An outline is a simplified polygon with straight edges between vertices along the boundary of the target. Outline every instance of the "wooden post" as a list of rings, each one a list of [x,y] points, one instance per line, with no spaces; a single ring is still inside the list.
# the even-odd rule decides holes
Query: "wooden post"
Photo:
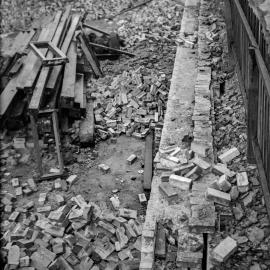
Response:
[[[145,146],[144,173],[144,179],[143,186],[145,190],[151,190],[151,186],[153,173],[153,131],[151,130],[149,135],[146,138]]]
[[[32,133],[34,141],[35,150],[36,158],[37,169],[38,173],[38,177],[42,176],[43,172],[42,167],[42,162],[40,150],[39,143],[38,131],[36,121],[36,117],[32,114],[30,112],[30,117],[32,129]]]
[[[248,135],[247,133],[248,139],[247,154],[248,162],[252,164],[256,163],[253,150],[252,141],[256,138],[257,134],[258,109],[258,100],[259,82],[258,77],[259,79],[259,73],[255,58],[255,54],[254,49],[250,50],[249,64],[250,68],[249,73],[250,77],[249,80],[248,94],[247,92],[248,98],[247,119],[248,131]]]
[[[55,139],[56,150],[57,152],[58,161],[59,165],[60,173],[61,174],[63,173],[64,169],[63,159],[61,151],[61,144],[59,132],[59,125],[58,116],[56,111],[55,110],[52,114],[53,127]]]

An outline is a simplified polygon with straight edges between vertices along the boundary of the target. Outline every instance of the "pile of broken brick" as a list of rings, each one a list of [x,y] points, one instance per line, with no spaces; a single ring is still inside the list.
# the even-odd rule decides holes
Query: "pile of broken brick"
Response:
[[[231,202],[235,200],[240,194],[246,193],[249,189],[249,180],[246,172],[235,172],[228,169],[226,164],[238,157],[240,153],[236,147],[230,149],[221,154],[218,158],[220,163],[212,165],[199,157],[196,153],[198,149],[188,150],[183,154],[179,147],[171,146],[164,149],[160,149],[155,159],[157,170],[161,171],[161,182],[159,189],[167,201],[172,204],[179,199],[179,190],[189,191],[192,186],[192,192],[189,199],[191,206],[191,216],[188,223],[190,232],[199,234],[207,232],[212,233],[216,233],[217,217],[216,208],[224,206],[229,206]],[[228,257],[236,251],[237,247],[237,241],[228,236],[217,245],[211,252],[213,263],[219,264],[227,260]],[[204,175],[208,174],[212,171],[215,180],[210,182],[203,197],[198,193],[204,188],[204,184],[197,181]],[[243,201],[246,206],[251,196],[246,196]],[[200,242],[202,247],[202,238]],[[200,201],[205,203],[199,203]],[[187,252],[185,249],[183,252]]]
[[[7,269],[22,269],[27,270],[38,269],[71,269],[86,270],[91,269],[95,270],[102,269],[110,270],[115,269],[131,269],[138,268],[140,259],[141,237],[142,230],[141,219],[136,210],[117,207],[115,212],[100,208],[97,204],[86,201],[80,194],[70,198],[64,197],[59,193],[52,200],[45,191],[39,194],[38,202],[29,201],[20,207],[15,208],[17,199],[24,195],[39,191],[33,179],[29,179],[24,183],[20,183],[18,178],[9,179],[16,192],[16,196],[2,190],[1,202],[4,207],[4,220],[1,227],[3,234],[1,241],[1,254]],[[54,190],[65,190],[76,181],[76,175],[71,175],[65,180],[54,180]]]

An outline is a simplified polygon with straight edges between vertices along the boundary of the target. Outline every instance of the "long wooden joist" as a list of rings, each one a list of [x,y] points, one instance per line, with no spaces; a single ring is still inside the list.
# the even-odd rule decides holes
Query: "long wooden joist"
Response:
[[[79,38],[81,45],[82,50],[87,60],[90,65],[93,72],[96,77],[102,77],[103,75],[102,71],[101,70],[95,54],[88,42],[87,37],[83,31],[79,36]]]
[[[52,67],[42,67],[42,69],[36,85],[29,105],[29,112],[37,114],[41,104],[43,95],[45,88],[46,85],[48,81],[52,76],[56,75],[57,81],[56,79],[54,87],[56,87],[60,73],[62,69],[62,66],[56,66]],[[71,41],[80,19],[80,16],[74,16],[63,44],[61,47],[62,53],[66,54]],[[55,44],[59,42],[60,37],[56,37]]]

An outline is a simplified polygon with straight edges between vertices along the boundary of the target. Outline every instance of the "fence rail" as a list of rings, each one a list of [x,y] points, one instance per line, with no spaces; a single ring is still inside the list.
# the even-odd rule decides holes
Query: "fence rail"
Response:
[[[244,87],[244,94],[247,101],[248,129],[248,157],[249,161],[255,161],[258,166],[261,182],[265,198],[268,200],[267,209],[270,216],[270,132],[270,78],[269,74],[270,66],[266,67],[269,61],[268,46],[264,36],[261,23],[250,7],[247,0],[230,0],[230,15],[231,19],[230,32],[233,41],[233,45],[238,64],[240,70],[241,80]]]

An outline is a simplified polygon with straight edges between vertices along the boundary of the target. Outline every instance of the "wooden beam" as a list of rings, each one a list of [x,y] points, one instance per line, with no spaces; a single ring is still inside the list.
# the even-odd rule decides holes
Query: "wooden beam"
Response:
[[[65,54],[67,54],[71,41],[77,28],[81,18],[79,14],[78,16],[77,14],[73,16],[70,27],[69,26],[68,32],[66,36],[62,46],[61,47],[61,51]],[[60,74],[62,70],[62,67],[60,66],[56,66],[54,67],[53,67],[51,75],[46,86],[46,89],[54,91],[52,90],[54,90],[58,80]]]
[[[153,173],[153,131],[151,130],[149,135],[146,137],[145,146],[144,165],[144,177],[143,188],[146,190],[151,190],[151,186]]]
[[[91,99],[89,103],[88,101],[86,116],[86,118],[80,123],[79,134],[79,135],[81,146],[86,146],[93,145],[94,143],[94,109],[93,102]]]
[[[53,67],[42,67],[41,71],[32,96],[29,106],[29,110],[33,113],[38,113],[42,100],[42,99],[44,92],[45,87],[48,81],[51,76],[48,75],[53,74],[59,71],[58,76],[59,75],[62,68],[61,66],[55,66]],[[72,38],[73,34],[76,29],[75,25],[72,25],[69,29],[67,36],[64,42],[64,47],[62,50],[63,53],[66,54],[67,50]],[[52,42],[57,45],[61,37],[59,34],[57,37],[56,35]],[[56,80],[54,88],[58,82],[59,84],[58,79],[57,82]],[[62,30],[64,29],[64,25],[62,25]],[[77,19],[75,22],[78,23]]]
[[[37,170],[39,174],[39,177],[43,174],[42,169],[42,162],[40,149],[39,142],[38,132],[37,125],[36,121],[35,116],[34,116],[30,114],[31,125],[32,133],[34,141],[35,149],[36,160]]]
[[[99,66],[99,63],[96,56],[91,47],[90,45],[89,47],[89,43],[85,34],[83,33],[79,35],[79,39],[81,43],[81,47],[84,54],[87,60],[90,65],[93,72],[96,77],[102,77],[103,75],[103,74]]]
[[[61,108],[72,108],[74,103],[75,93],[76,72],[77,60],[77,46],[75,41],[72,41],[69,48],[67,55],[69,62],[65,65],[63,81],[61,93],[60,98],[60,104]]]
[[[27,78],[27,75],[33,67],[33,63],[37,58],[34,53],[30,51],[24,61],[24,64],[20,73],[16,74],[8,83],[5,88],[2,92],[0,98],[0,116],[3,116],[7,111],[10,106],[11,103],[17,93],[18,86]],[[43,28],[41,32],[39,37],[38,40],[43,40],[47,38],[48,38],[48,33],[49,33],[47,28]],[[46,27],[50,28],[52,24],[50,24]]]
[[[77,103],[81,109],[86,109],[86,100],[84,82],[84,74],[77,73],[76,76],[75,93],[75,103]]]

